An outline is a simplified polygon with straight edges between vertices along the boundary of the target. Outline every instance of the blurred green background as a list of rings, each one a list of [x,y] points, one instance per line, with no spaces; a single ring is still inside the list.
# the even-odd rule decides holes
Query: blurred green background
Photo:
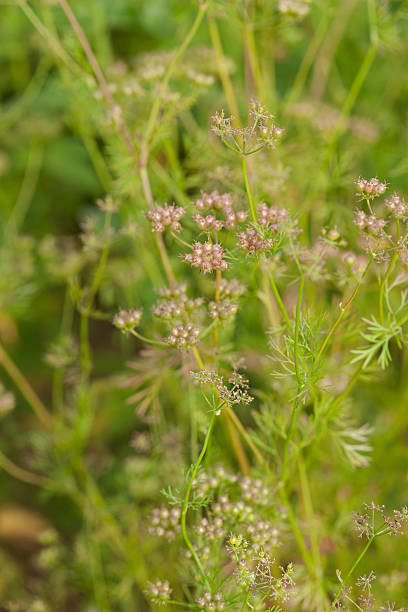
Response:
[[[0,470],[0,601],[4,610],[104,610],[104,588],[112,593],[112,610],[149,610],[141,591],[147,578],[164,564],[159,545],[147,537],[142,523],[151,505],[158,502],[160,489],[181,476],[181,465],[186,459],[178,427],[187,417],[170,418],[161,445],[146,453],[135,451],[129,443],[134,435],[148,429],[128,399],[126,362],[140,351],[140,345],[118,337],[109,320],[119,306],[138,307],[154,303],[153,284],[146,271],[160,284],[164,283],[144,214],[146,208],[138,174],[101,99],[84,52],[56,1],[0,1],[0,341],[47,406],[57,403],[62,368],[66,384],[65,403],[72,408],[77,400],[80,358],[78,345],[80,289],[90,285],[104,240],[103,215],[94,202],[112,192],[121,206],[113,221],[115,238],[90,324],[93,367],[86,399],[86,415],[73,427],[46,434],[3,367],[0,371],[1,452],[4,470]],[[309,215],[308,233],[313,234],[314,223],[337,225],[343,233],[349,231],[353,210],[352,181],[360,175],[388,180],[396,190],[408,193],[408,30],[406,1],[375,1],[375,29],[365,0],[315,0],[303,21],[282,16],[274,0],[215,2],[171,78],[169,100],[154,141],[150,159],[151,181],[155,199],[185,204],[201,191],[236,179],[234,162],[220,149],[209,132],[209,118],[216,109],[230,110],[216,59],[215,23],[225,57],[224,65],[243,119],[250,99],[259,98],[287,130],[283,144],[253,170],[259,196]],[[136,142],[142,138],[162,68],[180,45],[197,12],[197,4],[186,0],[72,0],[71,4],[112,87]],[[335,471],[323,451],[320,460],[330,468],[312,481],[317,508],[326,518],[328,552],[350,532],[350,513],[364,501],[378,498],[392,508],[407,503],[408,475],[406,355],[397,354],[391,369],[362,385],[356,396],[360,419],[373,425],[374,458],[369,468],[354,470],[342,463]],[[375,558],[377,571],[388,575],[380,586],[389,598],[407,600],[407,540],[382,540]],[[239,345],[249,353],[261,342],[251,329],[251,313],[238,329]],[[177,402],[177,380],[167,384],[164,404],[169,413]],[[25,470],[50,479],[46,486],[25,482]],[[340,545],[334,567],[347,565],[350,550]],[[257,64],[252,66],[245,44],[249,35],[256,46]],[[6,458],[22,468],[15,475]],[[126,543],[118,532],[118,525],[127,531]],[[87,477],[91,472],[100,489]],[[176,270],[183,264],[175,257]]]

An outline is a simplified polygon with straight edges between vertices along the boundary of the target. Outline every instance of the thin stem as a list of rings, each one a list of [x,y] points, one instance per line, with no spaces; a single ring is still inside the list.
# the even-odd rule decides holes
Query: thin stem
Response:
[[[291,322],[286,309],[281,298],[279,291],[274,280],[272,276],[269,276],[269,279],[272,290],[278,305],[280,309],[284,319],[289,329],[290,327],[291,329]]]
[[[255,209],[251,194],[249,185],[247,172],[246,157],[245,155],[242,155],[241,160],[242,158],[242,166],[244,177],[245,186],[248,198],[250,210],[252,218],[252,219],[255,223],[257,220]]]
[[[315,362],[315,368],[317,368],[329,342],[331,337],[334,333],[338,326],[342,320],[348,308],[350,307],[358,292],[362,282],[368,270],[372,260],[371,257],[361,277],[353,291],[350,297],[344,305],[340,303],[341,310],[337,318],[329,330],[317,354]]]
[[[76,18],[67,0],[58,0],[58,3],[64,12],[74,31],[82,47],[97,80],[101,90],[108,104],[112,111],[115,111],[118,107],[113,98],[103,73],[89,43],[85,33]],[[131,137],[123,120],[124,119],[119,119],[118,126],[120,130],[127,148],[132,155],[136,155],[136,150],[133,145]]]
[[[299,336],[300,326],[301,308],[303,296],[304,284],[304,277],[302,276],[300,280],[296,310],[295,319],[294,350],[294,359],[297,382],[297,394],[293,405],[289,427],[285,442],[283,454],[282,473],[282,480],[285,480],[287,466],[289,455],[289,448],[294,433],[296,420],[301,400],[301,394],[303,383],[301,379],[299,363]]]
[[[195,35],[200,25],[206,10],[205,5],[201,5],[195,19],[190,29],[182,43],[174,55],[160,84],[159,90],[154,100],[147,123],[144,138],[141,146],[140,167],[146,167],[150,142],[160,110],[161,103],[171,77],[173,73],[178,61],[187,49]]]
[[[218,72],[227,101],[230,112],[233,115],[235,124],[240,125],[239,112],[234,91],[223,52],[222,45],[216,20],[212,17],[208,15],[208,23],[211,40],[215,53]]]
[[[133,329],[134,330],[130,330],[130,333],[137,338],[143,342],[154,346],[165,347],[169,346],[165,343],[165,342],[153,340],[146,337],[140,334]]]
[[[17,465],[8,458],[0,451],[0,467],[4,469],[8,474],[17,479],[29,484],[42,487],[47,486],[48,480],[44,477],[24,469]]]
[[[246,594],[245,600],[244,600],[242,605],[240,609],[240,612],[244,612],[242,611],[246,610],[250,595],[250,591],[249,590]]]
[[[371,536],[363,550],[357,558],[352,566],[343,582],[342,582],[330,607],[330,611],[335,610],[335,606],[341,595],[342,588],[347,582],[350,577],[362,559],[365,555],[375,538],[379,534],[375,534]]]
[[[4,348],[0,344],[0,362],[14,383],[26,400],[44,426],[50,427],[52,423],[52,416],[24,376],[10,357]]]
[[[221,277],[221,270],[217,269],[216,272],[216,280],[215,297],[215,301],[218,305],[220,299]],[[219,321],[215,320],[215,324],[213,330],[213,343],[215,348],[217,347],[218,341],[218,322]]]
[[[201,452],[195,464],[188,483],[185,495],[181,512],[181,529],[184,540],[199,570],[208,585],[208,580],[200,560],[190,540],[187,532],[186,523],[189,501],[190,496],[193,484],[202,461],[207,450],[210,438],[215,422],[215,412],[213,412]]]
[[[379,296],[379,311],[380,323],[384,326],[384,297],[385,289],[387,281],[390,276],[397,261],[399,256],[398,252],[395,252],[390,262],[386,272],[384,276],[381,281]]]

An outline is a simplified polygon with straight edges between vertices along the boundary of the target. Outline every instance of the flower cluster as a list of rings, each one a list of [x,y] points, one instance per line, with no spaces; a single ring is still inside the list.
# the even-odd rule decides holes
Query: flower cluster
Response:
[[[173,231],[179,231],[181,228],[180,219],[184,216],[185,212],[184,208],[175,206],[174,204],[169,206],[167,203],[165,205],[156,208],[146,213],[147,217],[152,223],[152,231],[157,232],[163,232],[166,227],[168,227]]]
[[[375,177],[368,180],[361,177],[355,181],[356,189],[361,195],[362,199],[373,199],[385,193],[387,186],[385,182],[383,183],[381,182]]]
[[[206,592],[203,596],[199,598],[196,602],[200,610],[217,612],[225,609],[225,604],[222,597],[222,593],[217,593],[213,594]]]
[[[191,374],[195,380],[201,384],[212,384],[217,389],[219,398],[222,400],[223,404],[231,406],[235,404],[248,404],[253,401],[253,397],[249,395],[248,391],[249,387],[248,381],[243,375],[239,374],[235,371],[228,379],[229,386],[224,381],[224,377],[212,371],[203,370],[199,372],[192,372]]]
[[[222,141],[237,153],[244,156],[253,154],[266,146],[274,147],[276,143],[282,136],[285,130],[274,123],[274,117],[268,113],[265,107],[257,102],[251,102],[249,109],[249,115],[250,123],[245,127],[241,128],[233,126],[233,117],[226,117],[224,111],[218,112],[212,117],[211,124],[212,129],[215,134],[220,137]]]
[[[173,541],[180,530],[180,512],[179,508],[175,506],[169,509],[163,505],[154,509],[150,517],[150,522],[149,533],[156,536],[164,537],[169,541]]]
[[[180,324],[172,328],[170,334],[167,339],[168,344],[175,346],[180,349],[187,349],[193,347],[198,341],[199,330],[190,323],[185,324]]]
[[[153,314],[159,318],[167,320],[171,320],[183,317],[188,313],[202,306],[203,302],[203,298],[189,299],[186,293],[186,284],[176,285],[167,289],[158,290],[157,292],[163,299],[159,300],[153,308]]]
[[[355,214],[355,218],[354,222],[357,227],[361,230],[367,229],[367,231],[373,234],[377,234],[381,232],[386,224],[386,220],[377,218],[375,214],[368,215],[362,210],[357,210]]]
[[[260,203],[257,208],[258,220],[260,226],[267,227],[276,232],[282,229],[282,225],[288,220],[289,214],[288,210],[283,208],[279,208],[275,206],[268,207],[265,203]]]
[[[242,284],[236,279],[227,280],[223,278],[220,285],[220,293],[221,297],[227,297],[236,298],[241,296],[246,290],[246,286]]]
[[[169,583],[166,579],[165,581],[158,580],[153,583],[149,581],[146,588],[145,592],[147,596],[154,604],[161,605],[165,605],[169,601],[172,591],[170,587]]]
[[[264,251],[273,248],[273,240],[269,238],[265,238],[259,231],[253,227],[248,227],[246,230],[238,233],[238,246],[242,249],[246,250],[252,253],[258,251]]]
[[[221,517],[215,517],[213,521],[209,521],[207,518],[203,517],[195,527],[196,534],[203,536],[206,541],[211,540],[222,538],[224,536],[223,521]]]
[[[403,200],[398,194],[394,193],[389,199],[385,200],[385,204],[392,215],[396,219],[406,219],[408,212],[408,203]]]
[[[127,311],[122,309],[114,316],[113,320],[113,324],[119,329],[126,333],[130,332],[139,325],[143,312],[140,310],[129,310]]]
[[[220,211],[224,217],[224,222],[221,222],[211,215],[206,217],[196,214],[193,218],[200,229],[206,230],[207,228],[217,230],[223,227],[229,230],[234,228],[240,223],[244,222],[249,214],[244,210],[235,211],[233,205],[232,197],[230,193],[219,194],[216,189],[210,193],[202,193],[201,196],[195,203],[196,208],[201,211],[207,208]]]
[[[301,18],[306,16],[310,10],[310,6],[311,0],[279,0],[278,9],[280,13],[287,15],[293,18]]]
[[[224,252],[223,247],[218,243],[213,243],[207,240],[205,243],[194,242],[192,253],[184,254],[184,261],[194,267],[198,267],[204,274],[212,272],[217,269],[223,271],[228,269],[229,265],[223,258]]]
[[[379,534],[389,534],[396,535],[402,532],[403,526],[408,520],[408,507],[405,507],[400,510],[395,509],[390,516],[386,515],[384,509],[384,505],[378,505],[373,502],[364,505],[366,512],[362,513],[356,513],[354,517],[354,521],[357,532],[360,537],[365,536],[369,539]],[[379,517],[381,521],[381,523],[377,530],[376,523]]]
[[[227,298],[227,299],[218,302],[212,301],[209,303],[208,308],[211,319],[230,320],[235,315],[238,310],[238,304],[235,302]]]
[[[221,220],[217,219],[214,215],[209,215],[205,216],[205,217],[198,213],[193,216],[193,219],[199,229],[206,232],[213,231],[219,231],[223,228],[224,224]]]

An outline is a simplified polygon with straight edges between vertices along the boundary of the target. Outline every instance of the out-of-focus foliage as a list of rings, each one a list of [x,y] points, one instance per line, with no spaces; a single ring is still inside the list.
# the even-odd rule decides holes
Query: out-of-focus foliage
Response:
[[[255,201],[287,209],[302,231],[303,247],[309,251],[302,313],[296,318],[304,388],[295,387],[292,327],[287,329],[261,266],[277,280],[291,321],[296,310],[298,270],[281,266],[280,243],[267,263],[242,256],[231,236],[225,247],[226,260],[245,289],[233,295],[224,316],[231,325],[216,325],[220,349],[208,348],[204,358],[231,373],[243,357],[254,401],[234,408],[271,471],[267,473],[243,440],[251,470],[250,493],[228,419],[216,421],[212,442],[190,499],[189,514],[205,518],[219,487],[230,488],[234,505],[245,499],[254,515],[277,524],[280,547],[273,542],[273,589],[289,589],[292,561],[297,589],[291,601],[266,599],[256,610],[279,604],[284,609],[327,611],[338,587],[336,568],[345,576],[365,544],[351,533],[351,513],[367,501],[399,509],[408,502],[407,329],[399,325],[406,312],[406,263],[383,285],[385,317],[377,314],[378,292],[387,267],[382,262],[365,277],[365,286],[324,355],[324,378],[315,359],[321,343],[362,273],[357,229],[353,223],[356,178],[377,176],[408,196],[408,6],[405,0],[147,0],[0,0],[0,467],[0,608],[9,611],[122,612],[156,610],[157,598],[147,600],[148,581],[169,580],[176,600],[190,609],[216,609],[185,568],[194,565],[177,542],[168,545],[149,531],[150,513],[165,503],[180,507],[215,406],[209,408],[188,372],[202,368],[189,351],[162,350],[162,340],[173,333],[153,316],[158,290],[168,286],[169,273],[146,213],[154,202],[192,209],[202,192],[232,192],[240,209],[249,209],[239,156],[226,149],[210,129],[210,117],[223,110],[245,125],[250,102],[258,99],[286,130],[275,149],[264,148],[247,161]],[[377,539],[360,565],[360,573],[375,570],[377,602],[397,601],[408,607],[407,537]],[[187,248],[167,231],[163,239],[176,280],[188,283],[188,298],[213,300],[214,281],[182,261]],[[302,391],[302,405],[287,485],[280,481],[286,462],[290,401]],[[212,550],[222,580],[241,553],[251,568],[255,557],[225,533],[230,555]],[[111,321],[119,309],[143,311],[141,339],[118,332]],[[107,97],[63,8],[73,10],[106,78]],[[287,507],[292,508],[308,552],[319,564],[314,575],[304,563]],[[341,395],[350,381],[353,367],[366,364],[350,394],[328,403],[326,387]],[[205,242],[190,216],[180,240]],[[331,258],[322,272],[317,243],[322,230]],[[268,506],[255,497],[259,478],[267,489]],[[245,609],[234,589],[228,610]],[[289,231],[282,239],[282,254],[292,238]],[[214,465],[222,465],[222,471],[209,481]],[[158,344],[145,348],[144,335]],[[305,469],[310,482],[311,502],[305,482]],[[287,487],[287,501],[278,492]]]

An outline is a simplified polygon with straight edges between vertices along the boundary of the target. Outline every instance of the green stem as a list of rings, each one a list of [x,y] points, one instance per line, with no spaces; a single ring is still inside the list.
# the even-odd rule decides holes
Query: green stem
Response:
[[[191,542],[187,532],[186,521],[190,496],[193,484],[200,466],[208,447],[209,442],[214,425],[216,416],[215,417],[215,412],[213,412],[201,452],[193,468],[190,479],[188,483],[183,503],[181,514],[181,529],[184,540],[199,570],[208,585],[208,580],[200,560]]]
[[[242,166],[246,191],[248,198],[250,210],[253,222],[256,222],[257,220],[255,209],[251,194],[249,185],[247,172],[246,157],[245,155],[242,155]]]
[[[144,137],[141,149],[141,166],[146,166],[150,142],[159,113],[162,100],[167,88],[167,86],[173,73],[178,61],[188,47],[195,35],[201,23],[206,9],[201,5],[193,23],[187,35],[173,57],[162,80],[158,94],[155,98],[147,123]]]
[[[17,367],[4,348],[0,344],[0,362],[14,383],[45,427],[50,427],[52,423],[52,416],[46,408],[27,380]]]
[[[365,555],[375,538],[377,534],[371,536],[363,550],[357,558],[348,573],[346,577],[340,586],[336,594],[335,598],[330,607],[330,611],[335,610],[335,605],[340,598],[342,589],[344,585],[346,585],[347,581],[350,577],[362,559]]]
[[[242,611],[246,610],[250,595],[250,591],[249,590],[246,594],[245,600],[244,600],[242,605],[240,609],[240,612],[244,612]]]
[[[387,281],[390,276],[399,256],[398,252],[395,252],[390,262],[386,272],[384,276],[381,281],[379,296],[379,313],[380,321],[381,325],[384,325],[384,296],[386,284]]]
[[[291,328],[291,322],[286,309],[281,298],[279,291],[274,280],[272,276],[269,276],[269,279],[272,290],[278,305],[280,309],[284,319],[289,329]]]

